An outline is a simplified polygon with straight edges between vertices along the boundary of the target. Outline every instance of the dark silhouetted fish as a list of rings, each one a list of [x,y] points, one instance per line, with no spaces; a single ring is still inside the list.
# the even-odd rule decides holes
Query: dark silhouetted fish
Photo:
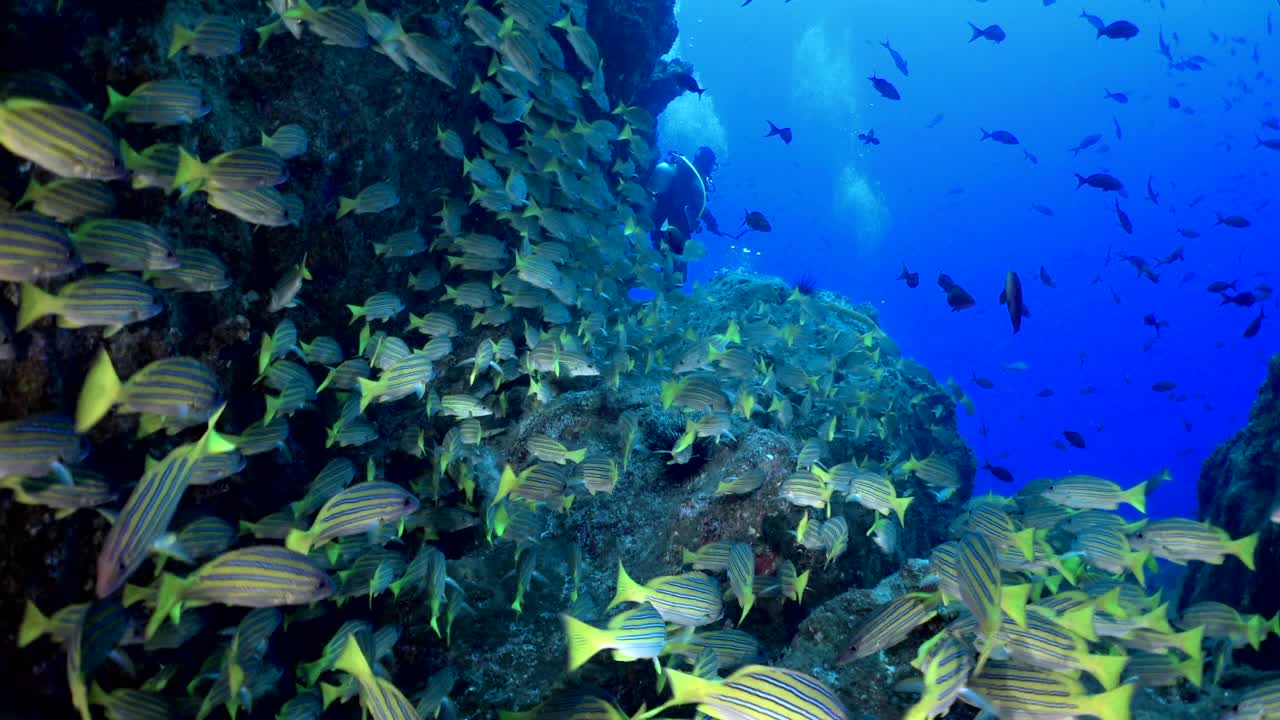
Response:
[[[1164,393],[1165,392],[1169,392],[1176,389],[1177,385],[1175,382],[1166,380],[1157,381],[1151,385],[1152,391]]]
[[[1258,300],[1257,296],[1251,291],[1245,291],[1232,295],[1227,295],[1224,291],[1223,296],[1223,300],[1220,305],[1232,304],[1243,307],[1252,307]]]
[[[1209,284],[1206,288],[1208,292],[1221,294],[1227,291],[1236,289],[1236,281],[1215,281]]]
[[[1046,216],[1053,217],[1055,214],[1051,207],[1039,203],[1032,203],[1031,205],[1032,209],[1041,214]]]
[[[995,387],[993,381],[987,378],[978,376],[973,372],[971,379],[974,384],[983,389],[991,389]]]
[[[927,122],[925,127],[929,129],[933,129],[934,128],[943,121],[944,117],[943,113],[940,112],[935,115]]]
[[[938,279],[938,284],[946,293],[947,302],[953,311],[958,311],[969,308],[974,306],[976,302],[971,295],[952,280],[949,276],[944,273],[940,273]]]
[[[1250,227],[1251,223],[1247,218],[1237,215],[1229,215],[1225,216],[1220,213],[1216,213],[1216,220],[1215,225],[1224,225],[1233,228],[1241,229]]]
[[[1113,115],[1113,122],[1115,134],[1117,140],[1123,140],[1123,132],[1117,118]]]
[[[1007,307],[1015,335],[1019,332],[1023,317],[1029,317],[1030,313],[1023,303],[1022,283],[1015,271],[1009,271],[1006,275],[1004,286],[999,297],[999,303]]]
[[[880,139],[876,137],[874,129],[872,129],[865,133],[859,133],[857,137],[863,144],[876,145],[880,145]]]
[[[999,143],[1009,145],[1015,145],[1019,144],[1017,137],[1011,132],[1004,130],[998,130],[989,132],[984,129],[980,128],[981,136],[980,141],[991,139]]]
[[[1122,92],[1116,92],[1114,93],[1108,90],[1104,89],[1104,98],[1112,100],[1120,104],[1128,104],[1129,99],[1126,93]]]
[[[1034,165],[1038,165],[1038,157],[1032,153],[1024,147],[1023,149],[1025,158]]]
[[[875,90],[884,98],[896,101],[901,99],[901,95],[895,86],[885,79],[873,75],[868,78],[871,82]]]
[[[769,131],[765,137],[770,137],[777,136],[781,138],[784,143],[789,145],[792,141],[793,135],[791,128],[779,128],[770,121],[767,121],[769,127]]]
[[[913,289],[919,286],[919,272],[910,272],[904,261],[902,271],[896,279],[904,280],[908,287]]]
[[[1177,228],[1178,234],[1187,239],[1195,239],[1201,236],[1200,232],[1190,228]]]
[[[1169,109],[1178,109],[1182,107],[1182,103],[1177,97],[1173,96],[1169,96],[1167,101]]]
[[[1153,186],[1153,178],[1149,175],[1147,186],[1147,198],[1154,204],[1159,204],[1159,195],[1155,190]]]
[[[1070,430],[1064,430],[1062,434],[1066,441],[1073,447],[1080,449],[1086,449],[1086,443],[1084,437],[1078,432]]]
[[[1147,313],[1143,319],[1143,324],[1148,327],[1150,327],[1154,330],[1157,337],[1159,337],[1161,328],[1169,327],[1169,321],[1158,320],[1153,313]]]
[[[1008,483],[1014,482],[1014,476],[1009,470],[1003,467],[993,465],[988,462],[985,462],[980,468],[989,472],[1000,481]]]
[[[744,217],[743,224],[751,230],[762,232],[771,232],[772,228],[770,223],[763,213],[756,211],[744,211]]]
[[[1080,141],[1076,147],[1070,149],[1074,156],[1078,156],[1079,152],[1096,144],[1103,136],[1099,133],[1095,133],[1086,136]]]
[[[1183,253],[1185,246],[1179,245],[1167,256],[1157,261],[1156,265],[1159,266],[1172,264],[1174,262],[1186,260]]]
[[[998,25],[990,25],[984,28],[980,28],[970,21],[971,33],[970,43],[980,38],[984,38],[995,43],[1000,43],[1006,39],[1006,32]]]
[[[1100,17],[1088,14],[1086,11],[1082,10],[1079,17],[1084,19],[1097,30],[1100,31],[1107,25]]]
[[[1123,39],[1127,40],[1136,36],[1139,32],[1139,28],[1131,22],[1123,20],[1119,20],[1097,29],[1097,38],[1106,37],[1112,39]]]
[[[1119,224],[1126,233],[1132,235],[1133,233],[1133,225],[1130,218],[1119,205],[1117,199],[1115,202],[1115,210]]]
[[[1116,178],[1106,173],[1095,173],[1088,176],[1083,176],[1079,174],[1075,174],[1078,183],[1077,189],[1086,185],[1098,189],[1105,191],[1119,191],[1123,190],[1123,183]]]
[[[687,72],[677,72],[670,76],[679,88],[687,92],[696,93],[700,98],[705,91],[699,84],[692,74]]]
[[[1260,308],[1259,313],[1249,324],[1243,332],[1243,338],[1251,338],[1257,335],[1261,328],[1262,322],[1265,316],[1265,312],[1263,308]]]
[[[1056,285],[1044,266],[1041,266],[1039,270],[1039,279],[1044,285],[1050,288],[1056,288]]]
[[[1273,150],[1277,150],[1280,151],[1280,138],[1274,139],[1264,139],[1259,136],[1255,135],[1256,142],[1255,149],[1262,147]]]
[[[909,75],[907,62],[900,53],[891,47],[890,42],[887,40],[880,44],[887,50],[896,66],[904,77]]]

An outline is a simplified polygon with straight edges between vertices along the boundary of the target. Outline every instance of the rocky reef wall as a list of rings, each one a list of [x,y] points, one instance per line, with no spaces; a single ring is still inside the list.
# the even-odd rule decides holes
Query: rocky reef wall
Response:
[[[1217,448],[1203,464],[1198,484],[1199,518],[1226,530],[1234,537],[1242,537],[1256,532],[1261,533],[1255,557],[1257,572],[1251,572],[1240,563],[1226,562],[1219,566],[1193,562],[1184,580],[1181,595],[1182,606],[1202,600],[1221,601],[1245,611],[1272,617],[1280,610],[1280,525],[1271,520],[1274,509],[1280,501],[1280,359],[1279,355],[1271,359],[1268,374],[1253,405],[1247,425]],[[1263,656],[1243,649],[1240,656],[1253,664],[1269,668],[1280,668],[1280,648],[1273,643],[1263,646]]]

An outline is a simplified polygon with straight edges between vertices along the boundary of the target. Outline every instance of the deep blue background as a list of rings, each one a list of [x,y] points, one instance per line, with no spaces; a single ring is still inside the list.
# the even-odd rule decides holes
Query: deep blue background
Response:
[[[1176,478],[1150,500],[1152,515],[1194,514],[1200,462],[1244,423],[1271,354],[1280,351],[1280,309],[1269,299],[1262,333],[1248,341],[1240,335],[1259,310],[1225,306],[1203,288],[1211,281],[1275,282],[1267,270],[1280,267],[1280,214],[1270,201],[1280,166],[1280,152],[1254,148],[1262,119],[1277,112],[1265,100],[1276,92],[1264,69],[1280,60],[1280,38],[1266,34],[1267,13],[1280,18],[1276,2],[1180,2],[1169,11],[1147,2],[950,2],[756,0],[748,7],[718,0],[684,0],[679,13],[680,36],[674,55],[693,62],[706,97],[684,96],[662,118],[664,149],[690,153],[703,141],[721,148],[722,162],[711,207],[724,229],[735,229],[745,208],[767,213],[775,232],[734,241],[702,234],[709,256],[690,271],[695,282],[723,267],[741,265],[791,279],[810,272],[823,287],[878,306],[883,328],[940,379],[960,378],[978,408],[960,427],[979,457],[1010,468],[1020,483],[1038,477],[1086,471],[1129,485],[1168,467]],[[1132,237],[1121,231],[1113,208],[1116,194],[1076,188],[1073,174],[1103,171],[1118,176],[1132,192],[1120,201],[1136,226]],[[1019,272],[1032,314],[1016,337],[997,298],[1007,270]],[[1117,259],[1103,267],[1108,250],[1161,258],[1183,243],[1186,261],[1163,268],[1155,285]],[[1135,22],[1142,32],[1132,41],[1098,40],[1080,9]],[[1174,59],[1199,53],[1211,61],[1201,72],[1173,72],[1157,50],[1159,31],[1180,37]],[[978,299],[977,307],[953,314],[935,282],[939,270],[948,273]],[[969,42],[969,22],[1001,25],[1009,35],[1005,43]],[[866,79],[873,72],[892,81],[903,94],[900,103],[880,99]],[[1172,324],[1149,351],[1143,316],[1151,312]],[[979,141],[979,127],[1013,131],[1022,148]],[[1250,229],[1213,228],[1215,210],[1249,217]],[[888,39],[908,59],[910,76],[903,78],[879,42]],[[1087,450],[1055,448],[1064,428],[1085,434]],[[795,130],[791,146],[764,136],[768,120]],[[895,279],[903,260],[922,277],[915,291]],[[1150,390],[1157,380],[1176,381],[1183,402]],[[1067,150],[1094,131],[1105,137],[1076,158]],[[866,148],[854,136],[872,127],[883,142]],[[1144,198],[1149,173],[1161,195],[1159,207]],[[996,388],[984,391],[968,381],[973,372],[994,380]],[[1059,287],[1049,290],[1035,279],[1044,264]],[[1010,489],[983,473],[977,491]],[[1104,89],[1129,93],[1126,106],[1104,99]],[[1177,226],[1200,230],[1199,240],[1179,237]],[[1054,218],[1033,212],[1033,201],[1053,208]],[[1172,94],[1195,113],[1167,108]],[[1002,369],[1013,360],[1029,364],[1025,373]],[[924,126],[939,112],[945,117],[933,130]],[[1094,396],[1077,394],[1085,384],[1098,387]],[[1039,157],[1038,166],[1024,158],[1024,147]],[[1114,135],[1113,116],[1123,128],[1123,140]]]

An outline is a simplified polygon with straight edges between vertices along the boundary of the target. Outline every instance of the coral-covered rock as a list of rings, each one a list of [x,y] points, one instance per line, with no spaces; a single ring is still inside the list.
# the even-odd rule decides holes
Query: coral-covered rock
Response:
[[[1271,511],[1280,500],[1280,354],[1271,359],[1268,375],[1251,410],[1248,424],[1215,450],[1202,466],[1198,487],[1200,519],[1227,530],[1234,538],[1261,532],[1255,556],[1256,572],[1231,558],[1219,566],[1192,562],[1182,587],[1181,600],[1183,606],[1202,600],[1226,602],[1244,612],[1257,613],[1270,617],[1280,610],[1280,595],[1274,591],[1280,584],[1280,533],[1270,519]],[[1280,642],[1271,639],[1263,646],[1261,658],[1245,649],[1241,656],[1270,668],[1280,667]]]

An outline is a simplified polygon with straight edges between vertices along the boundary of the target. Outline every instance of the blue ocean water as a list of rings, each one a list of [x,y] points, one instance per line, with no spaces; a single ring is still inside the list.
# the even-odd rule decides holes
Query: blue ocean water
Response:
[[[1200,463],[1245,422],[1270,355],[1280,350],[1280,310],[1273,299],[1238,308],[1204,289],[1212,281],[1235,281],[1240,291],[1276,281],[1280,213],[1272,204],[1280,152],[1255,146],[1257,137],[1280,137],[1261,122],[1275,115],[1273,66],[1280,44],[1267,27],[1280,19],[1276,3],[1146,2],[943,2],[756,0],[750,4],[685,0],[678,11],[680,37],[672,54],[693,63],[705,96],[684,95],[662,117],[663,149],[691,154],[702,143],[714,147],[721,159],[710,207],[723,230],[735,233],[746,209],[765,212],[774,229],[735,240],[702,233],[709,257],[690,270],[695,283],[724,267],[745,266],[794,280],[809,272],[821,287],[879,307],[883,329],[941,380],[954,376],[977,405],[976,415],[960,417],[962,431],[980,459],[1011,469],[1017,482],[1075,472],[1102,475],[1127,486],[1169,468],[1175,478],[1149,500],[1151,515],[1194,514]],[[1031,313],[1016,336],[998,296],[1007,270],[1019,273]],[[1081,10],[1135,23],[1141,30],[1133,40],[1099,39]],[[935,279],[944,271],[977,298],[976,307],[953,313]],[[1186,260],[1159,267],[1158,284],[1138,275],[1120,252],[1157,262],[1180,246]],[[1073,174],[1110,173],[1124,182],[1129,197],[1077,186]],[[971,38],[968,24],[999,24],[1008,35],[1001,44]],[[873,73],[894,83],[903,99],[883,100],[867,80]],[[1020,146],[980,141],[980,128],[1013,132]],[[1214,224],[1216,212],[1246,216],[1252,225],[1244,230]],[[1177,63],[1192,58],[1201,69],[1175,69],[1158,51],[1162,33]],[[880,42],[887,40],[907,59],[909,76],[903,77]],[[1064,429],[1082,433],[1087,449],[1060,448]],[[794,130],[793,143],[766,136],[769,122]],[[896,279],[904,262],[921,277],[915,290]],[[1241,336],[1263,307],[1268,314],[1255,338]],[[1093,132],[1103,137],[1076,157],[1069,150]],[[1116,218],[1116,201],[1135,226],[1127,235]],[[1143,322],[1147,313],[1166,323],[1159,336]],[[882,144],[865,145],[855,136],[872,128]],[[976,493],[1003,485],[980,473]],[[1053,290],[1036,279],[1042,265],[1058,286]],[[995,382],[987,391],[970,382],[974,373]],[[1126,93],[1125,105],[1104,97],[1107,91]],[[1177,383],[1172,393],[1152,390],[1161,381]],[[1032,209],[1033,202],[1053,209],[1051,218]],[[1160,201],[1146,198],[1148,176]],[[1199,231],[1199,238],[1182,237],[1178,228]]]

